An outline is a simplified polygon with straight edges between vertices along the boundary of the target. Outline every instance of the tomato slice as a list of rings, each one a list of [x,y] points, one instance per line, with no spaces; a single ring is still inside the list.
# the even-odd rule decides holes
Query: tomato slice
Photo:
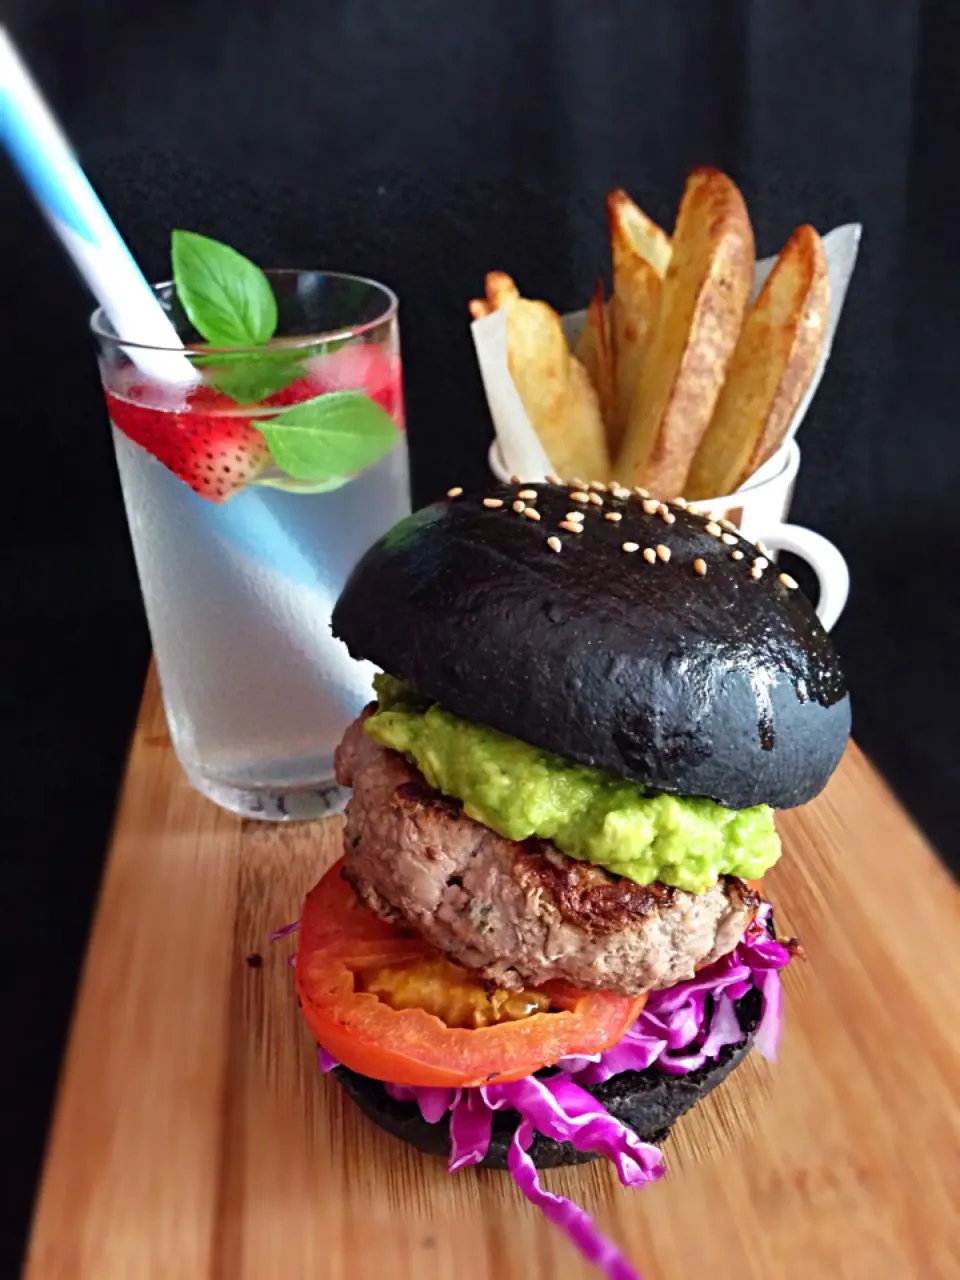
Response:
[[[558,982],[543,986],[555,1010],[476,1029],[447,1026],[440,1018],[420,1008],[395,1009],[371,993],[356,989],[355,975],[361,971],[437,957],[437,952],[420,938],[379,918],[362,905],[341,873],[342,859],[329,869],[307,897],[301,919],[295,976],[303,1013],[317,1041],[342,1064],[359,1073],[396,1084],[465,1087],[519,1079],[572,1053],[597,1053],[615,1044],[639,1014],[647,996],[624,997],[601,991],[584,991]]]

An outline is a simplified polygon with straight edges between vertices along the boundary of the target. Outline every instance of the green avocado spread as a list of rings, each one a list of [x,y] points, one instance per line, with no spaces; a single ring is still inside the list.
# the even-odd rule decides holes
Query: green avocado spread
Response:
[[[709,799],[660,793],[594,768],[575,764],[479,723],[466,720],[421,697],[407,685],[388,675],[374,677],[379,707],[364,723],[367,734],[413,761],[431,786],[461,801],[465,813],[508,839],[521,841],[533,836],[552,841],[563,853],[601,866],[642,885],[658,881],[696,893],[703,892],[725,874],[758,880],[777,860],[781,851],[770,807],[763,805],[732,811]]]

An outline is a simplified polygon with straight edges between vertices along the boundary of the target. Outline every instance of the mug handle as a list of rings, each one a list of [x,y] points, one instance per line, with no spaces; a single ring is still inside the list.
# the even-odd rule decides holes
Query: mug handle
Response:
[[[759,535],[759,540],[772,550],[784,550],[799,556],[811,566],[817,576],[820,592],[816,610],[822,624],[827,631],[832,630],[844,608],[849,594],[850,576],[845,558],[832,542],[812,530],[793,524],[779,523]]]

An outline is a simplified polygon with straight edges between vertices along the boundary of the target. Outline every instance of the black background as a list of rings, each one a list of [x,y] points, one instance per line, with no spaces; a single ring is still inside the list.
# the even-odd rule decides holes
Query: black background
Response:
[[[958,10],[953,0],[682,0],[512,0],[354,0],[266,3],[168,0],[162,5],[18,0],[3,11],[138,260],[153,279],[167,274],[169,228],[182,225],[229,242],[263,265],[327,266],[381,277],[399,291],[416,501],[425,501],[452,483],[482,483],[489,429],[464,308],[492,266],[515,273],[523,291],[567,309],[584,304],[595,270],[606,261],[603,192],[621,184],[668,229],[688,166],[712,162],[742,184],[762,254],[775,251],[798,220],[826,229],[853,218],[866,224],[861,257],[829,370],[801,435],[804,459],[793,516],[833,538],[851,561],[854,594],[837,634],[853,686],[855,733],[946,857],[957,859],[960,620],[960,424],[957,420],[960,171],[950,157],[960,136]],[[72,996],[148,649],[86,320],[90,302],[7,164],[1,164],[3,245],[4,691],[7,797],[3,857],[3,1162],[4,1276],[15,1272]]]

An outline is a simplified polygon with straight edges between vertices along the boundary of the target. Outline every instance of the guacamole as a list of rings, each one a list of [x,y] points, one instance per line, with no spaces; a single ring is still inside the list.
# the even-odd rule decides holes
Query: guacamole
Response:
[[[432,786],[462,802],[465,813],[503,836],[518,841],[534,836],[553,841],[563,853],[598,865],[641,884],[659,881],[696,893],[705,891],[724,873],[756,880],[775,863],[781,852],[771,809],[764,804],[735,812],[708,799],[660,793],[593,768],[574,764],[481,724],[464,719],[421,697],[393,676],[375,677],[379,708],[364,724],[368,735],[412,760]]]

